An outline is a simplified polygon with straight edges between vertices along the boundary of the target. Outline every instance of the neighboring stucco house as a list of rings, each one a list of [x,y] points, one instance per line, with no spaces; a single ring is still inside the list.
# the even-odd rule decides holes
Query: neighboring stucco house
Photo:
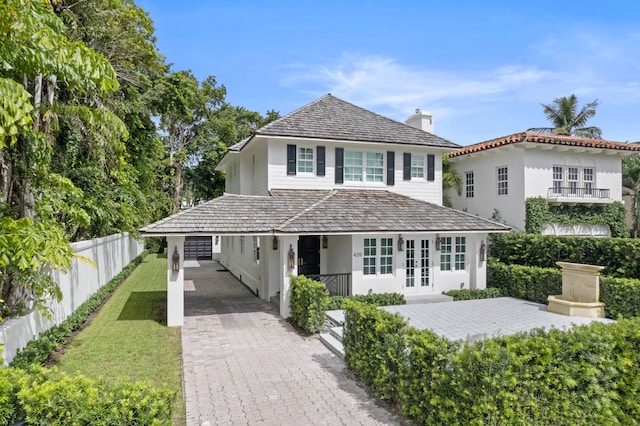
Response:
[[[256,131],[253,136],[231,147],[217,167],[226,173],[226,193],[222,196],[143,228],[142,235],[167,235],[170,259],[174,250],[181,254],[184,236],[219,235],[221,243],[220,263],[263,299],[279,296],[281,316],[289,317],[289,281],[291,275],[303,274],[325,282],[334,295],[398,292],[407,296],[440,294],[444,290],[466,288],[484,288],[486,284],[485,250],[488,233],[508,231],[508,227],[476,216],[442,206],[442,154],[460,146],[422,130],[378,115],[328,94]],[[417,126],[430,125],[430,116],[419,111],[407,121]],[[169,271],[169,289],[176,289],[182,281],[180,264],[178,272]]]
[[[457,171],[462,180],[462,192],[459,196],[452,191],[449,195],[454,208],[485,218],[498,218],[516,230],[525,230],[525,200],[534,197],[542,197],[552,205],[599,205],[622,200],[622,157],[640,152],[640,146],[633,144],[546,134],[523,132],[464,147],[448,154],[452,168]]]

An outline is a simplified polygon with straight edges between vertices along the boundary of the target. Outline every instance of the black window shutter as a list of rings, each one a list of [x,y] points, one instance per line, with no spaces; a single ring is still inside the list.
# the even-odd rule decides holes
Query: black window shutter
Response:
[[[344,148],[335,148],[335,183],[343,183],[344,181],[343,171],[344,165]]]
[[[316,166],[318,176],[325,176],[325,147],[323,146],[319,146],[316,148],[317,154],[317,168]]]
[[[403,180],[411,180],[411,154],[409,153],[404,153],[403,156]]]
[[[435,155],[431,154],[427,154],[427,180],[430,181],[434,181],[435,179]]]
[[[392,186],[394,185],[395,181],[395,175],[394,177],[395,171],[395,152],[393,151],[387,151],[387,185]]]
[[[296,145],[287,145],[287,175],[295,175],[296,173]]]

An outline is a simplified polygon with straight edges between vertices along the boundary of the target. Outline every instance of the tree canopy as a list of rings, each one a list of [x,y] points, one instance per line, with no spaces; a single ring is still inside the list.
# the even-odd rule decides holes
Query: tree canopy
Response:
[[[599,104],[597,99],[585,105],[578,112],[578,98],[573,94],[568,97],[563,97],[555,99],[552,104],[547,105],[541,104],[546,117],[552,123],[553,127],[548,127],[530,128],[529,131],[541,133],[549,133],[561,135],[598,139],[602,138],[602,132],[600,128],[595,126],[586,126],[588,120],[595,116],[597,107]]]

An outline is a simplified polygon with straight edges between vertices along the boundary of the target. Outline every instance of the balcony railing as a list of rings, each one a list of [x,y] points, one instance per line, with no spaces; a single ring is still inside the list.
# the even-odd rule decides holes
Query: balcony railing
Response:
[[[606,189],[585,187],[553,187],[548,189],[548,193],[547,198],[550,199],[565,198],[588,199],[592,199],[605,200],[610,199],[610,189]]]
[[[309,275],[306,277],[324,283],[331,296],[350,296],[352,291],[351,284],[351,273],[340,273],[336,274],[327,274]]]

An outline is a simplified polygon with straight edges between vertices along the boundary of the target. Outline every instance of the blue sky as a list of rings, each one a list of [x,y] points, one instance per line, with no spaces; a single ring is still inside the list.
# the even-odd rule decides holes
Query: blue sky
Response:
[[[436,134],[463,146],[548,124],[539,104],[550,104],[556,98],[575,94],[582,105],[599,98],[600,106],[590,124],[601,127],[605,140],[640,141],[640,1],[518,1],[363,1],[333,0],[311,1],[198,1],[136,0],[136,4],[148,12],[156,25],[157,46],[175,71],[189,69],[200,79],[212,75],[227,88],[229,103],[265,114],[271,108],[283,115],[327,93],[402,122],[417,108],[433,113]]]

